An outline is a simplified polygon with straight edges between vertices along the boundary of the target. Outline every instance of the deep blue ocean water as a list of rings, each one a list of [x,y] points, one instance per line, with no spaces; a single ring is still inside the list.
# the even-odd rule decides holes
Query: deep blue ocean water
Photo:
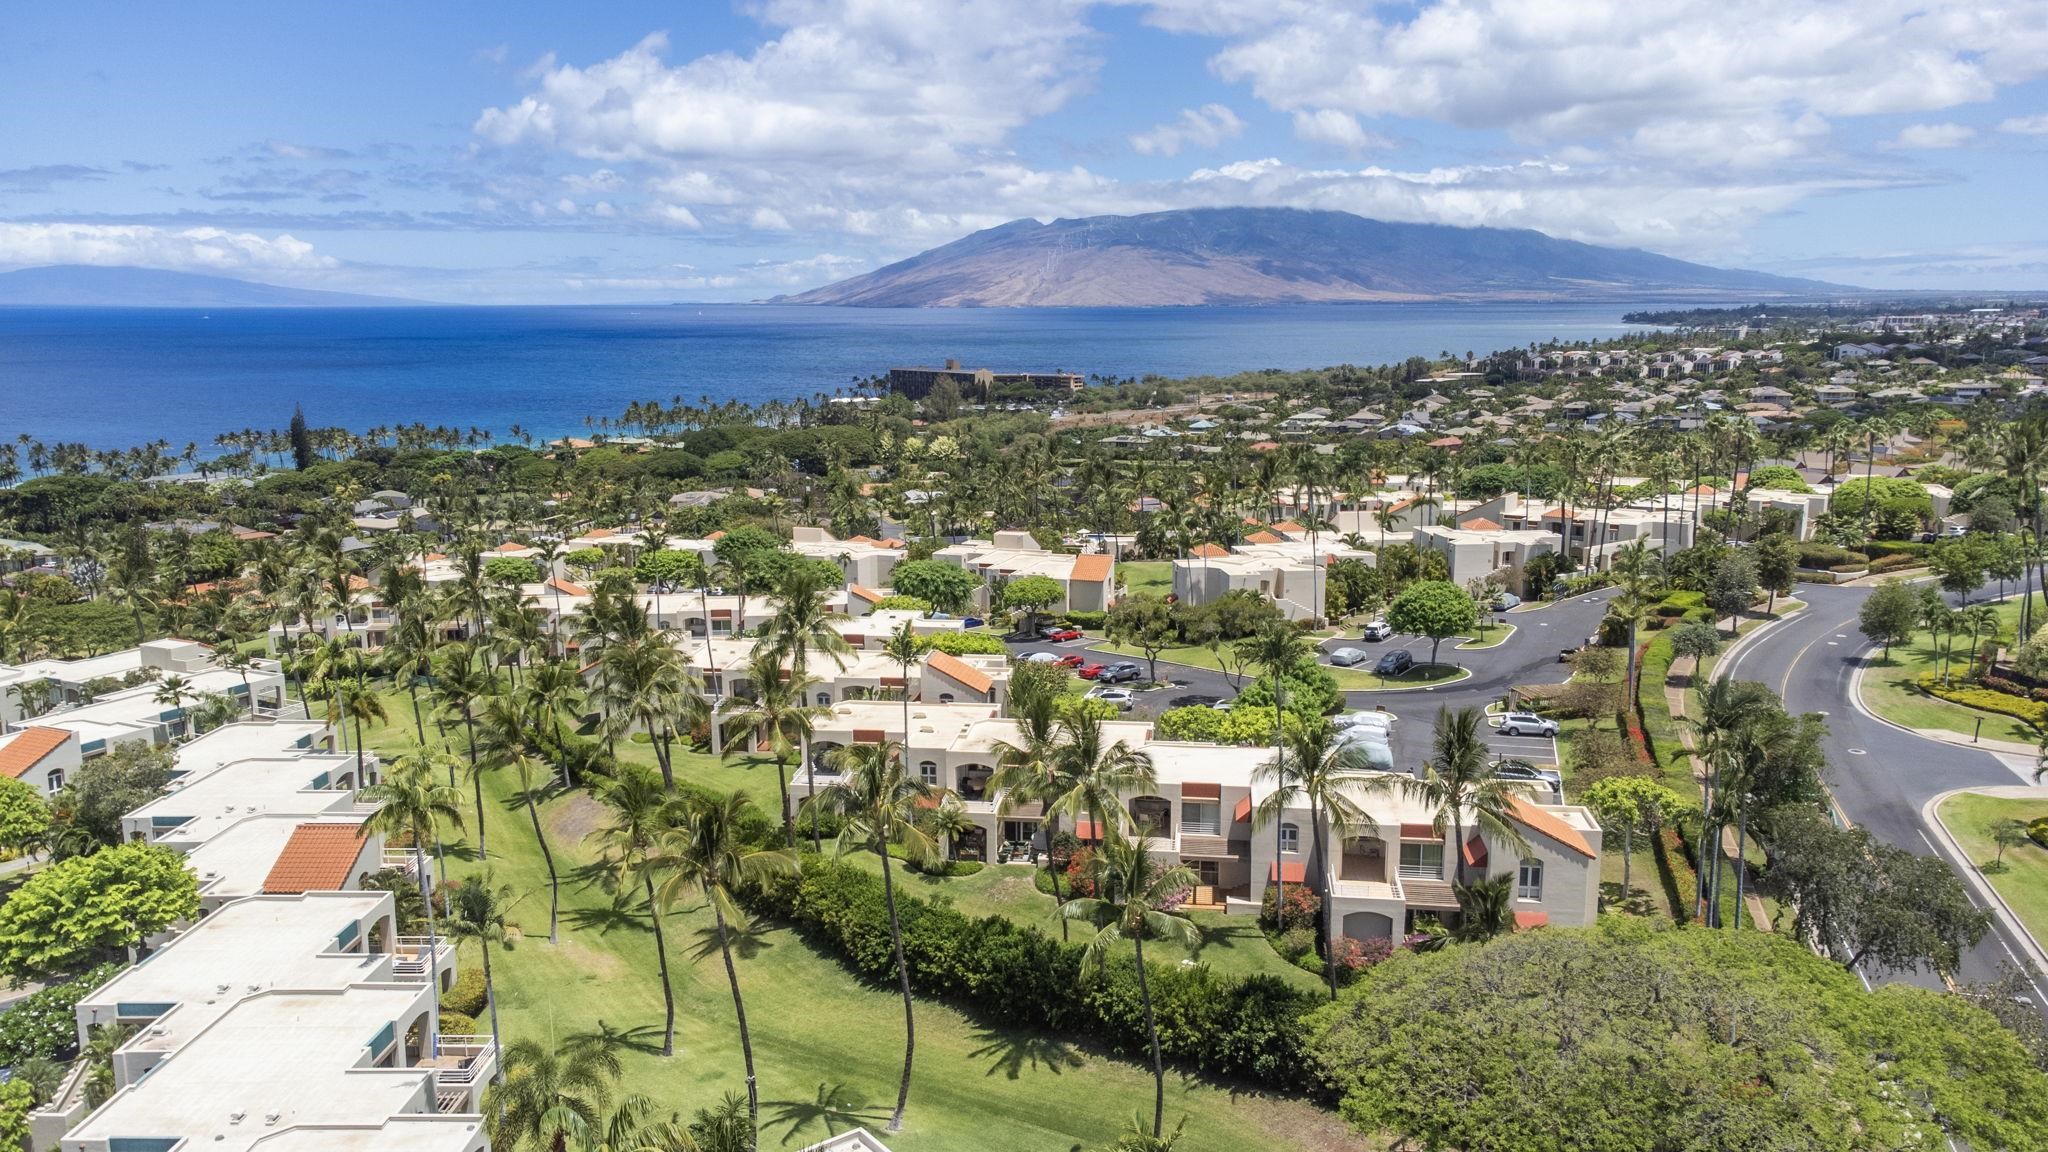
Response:
[[[177,448],[196,440],[205,452],[222,430],[283,428],[297,402],[315,426],[446,425],[504,430],[515,422],[544,437],[583,431],[585,414],[618,415],[633,400],[798,398],[828,391],[895,365],[938,364],[950,357],[974,367],[1174,376],[1386,362],[1441,352],[1489,351],[1554,338],[1602,338],[1621,334],[1624,303],[1605,304],[1406,304],[1237,308],[890,310],[742,305],[360,309],[0,309],[0,434],[119,448],[162,438]]]

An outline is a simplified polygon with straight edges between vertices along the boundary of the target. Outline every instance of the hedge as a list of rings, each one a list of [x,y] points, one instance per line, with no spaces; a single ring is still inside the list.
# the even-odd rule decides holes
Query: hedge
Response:
[[[77,1021],[75,1009],[78,1002],[108,982],[126,966],[117,961],[98,966],[65,983],[49,987],[22,998],[0,1016],[0,1064],[11,1067],[31,1058],[57,1059],[68,1056],[77,1046]]]
[[[481,967],[464,967],[458,973],[451,987],[439,998],[442,1012],[474,1017],[483,1011],[486,1005],[486,988]]]
[[[1924,558],[1930,549],[1930,545],[1914,541],[1870,541],[1859,546],[1859,550],[1873,559],[1894,555],[1911,557],[1916,559]]]
[[[1869,557],[1863,553],[1846,548],[1815,542],[1804,542],[1797,546],[1797,562],[1799,567],[1818,570],[1832,570],[1849,564],[1860,568],[1867,564]]]
[[[955,656],[971,654],[1006,654],[1008,649],[999,637],[986,633],[959,631],[946,631],[916,638],[915,642],[918,652],[923,653],[935,649]]]
[[[1064,614],[1064,621],[1070,626],[1078,629],[1099,631],[1106,626],[1107,611],[1070,611]]]
[[[1918,677],[1918,684],[1922,691],[1937,698],[1977,709],[2014,717],[2038,728],[2048,726],[2048,703],[2022,699],[1988,688],[1955,685],[1943,686],[1935,673],[1925,672]]]
[[[1123,1056],[1140,1057],[1150,1053],[1134,964],[1129,958],[1112,958],[1096,980],[1081,979],[1083,944],[1062,942],[1001,917],[970,917],[947,906],[900,894],[896,900],[911,985],[921,995],[949,1000],[994,1024],[1087,1034]],[[1163,1056],[1184,1069],[1299,1092],[1315,1091],[1299,1018],[1322,999],[1269,976],[1219,977],[1206,965],[1146,965]],[[881,878],[844,862],[807,856],[800,874],[779,876],[743,895],[753,911],[793,923],[806,939],[835,953],[854,971],[879,983],[894,984],[894,967]]]

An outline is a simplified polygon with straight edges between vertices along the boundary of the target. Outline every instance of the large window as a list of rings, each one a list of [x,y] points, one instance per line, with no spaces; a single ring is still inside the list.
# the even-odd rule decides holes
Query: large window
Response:
[[[1169,838],[1173,835],[1170,803],[1164,799],[1157,797],[1139,797],[1130,802],[1129,808],[1138,836]]]
[[[1184,801],[1181,805],[1183,833],[1213,836],[1220,835],[1220,801]]]
[[[938,766],[935,762],[928,760],[920,761],[918,766],[920,779],[926,786],[937,786],[939,778],[939,771]]]
[[[1399,873],[1402,877],[1422,879],[1441,879],[1443,874],[1443,846],[1438,843],[1403,843],[1400,847]]]
[[[1532,858],[1525,858],[1520,862],[1517,881],[1517,895],[1518,899],[1542,900],[1542,892],[1544,865],[1540,859]]]
[[[1299,830],[1297,825],[1290,823],[1282,823],[1279,828],[1280,851],[1284,853],[1299,853]]]

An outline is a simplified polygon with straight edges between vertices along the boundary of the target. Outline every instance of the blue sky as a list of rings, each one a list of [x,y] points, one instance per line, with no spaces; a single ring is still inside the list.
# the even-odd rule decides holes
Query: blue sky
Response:
[[[1337,208],[1388,219],[1537,228],[1558,236],[1881,288],[2048,288],[2048,229],[2037,207],[2048,164],[2048,5],[2041,0],[1437,0],[1388,6],[1305,0],[695,0],[679,4],[11,4],[0,71],[0,269],[51,263],[144,264],[316,287],[479,303],[754,299],[828,282],[1007,220],[1245,203]]]

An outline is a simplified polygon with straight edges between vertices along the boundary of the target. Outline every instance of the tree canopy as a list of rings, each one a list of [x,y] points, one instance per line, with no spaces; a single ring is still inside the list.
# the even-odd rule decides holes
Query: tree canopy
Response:
[[[81,967],[116,949],[139,946],[147,937],[179,921],[199,915],[198,884],[180,852],[157,845],[135,842],[60,861],[26,881],[0,908],[0,972],[19,979],[43,978]]]
[[[1408,585],[1393,602],[1387,611],[1387,620],[1396,631],[1427,636],[1432,640],[1431,662],[1436,661],[1438,647],[1443,638],[1471,634],[1478,622],[1477,606],[1472,596],[1463,589],[1448,581],[1422,580]]]
[[[891,587],[895,592],[925,600],[938,610],[956,613],[966,610],[981,582],[975,575],[956,565],[940,560],[910,560],[897,564],[890,577]]]

